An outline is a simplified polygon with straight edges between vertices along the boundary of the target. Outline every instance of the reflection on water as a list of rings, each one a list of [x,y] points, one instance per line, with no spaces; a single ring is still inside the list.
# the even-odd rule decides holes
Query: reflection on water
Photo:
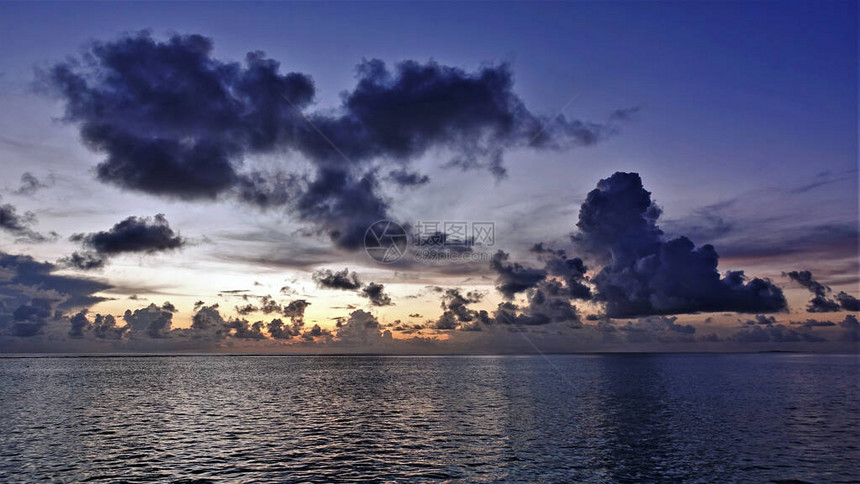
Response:
[[[450,480],[461,481],[710,482],[787,480],[826,482],[853,480],[860,475],[858,365],[857,356],[736,355],[617,355],[609,356],[489,357],[170,357],[0,359],[0,405],[3,442],[0,448],[0,482],[105,480],[284,481]]]

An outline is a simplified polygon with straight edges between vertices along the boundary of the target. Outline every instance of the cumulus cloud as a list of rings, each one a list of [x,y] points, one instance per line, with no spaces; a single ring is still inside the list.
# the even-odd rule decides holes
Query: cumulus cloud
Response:
[[[581,327],[581,322],[576,307],[572,304],[570,292],[563,284],[555,280],[541,281],[532,289],[528,291],[526,306],[520,306],[508,301],[499,304],[490,323],[525,326],[535,326],[553,323],[566,323],[571,327]]]
[[[111,315],[105,315],[97,314],[92,324],[92,331],[94,336],[99,339],[114,340],[121,340],[129,329],[129,326],[117,326],[115,317]]]
[[[228,332],[227,323],[220,313],[218,304],[207,306],[199,306],[192,317],[191,332],[192,337],[215,339],[220,339],[226,336]]]
[[[360,310],[356,310],[350,314],[349,318],[344,323],[339,325],[336,332],[336,336],[341,344],[361,346],[374,346],[392,339],[391,332],[387,330],[383,331],[377,319],[370,313]]]
[[[611,317],[628,317],[708,311],[764,312],[783,311],[786,307],[786,301],[780,289],[766,279],[747,280],[742,271],[727,272],[723,277],[716,271],[719,257],[713,246],[708,244],[697,247],[686,236],[666,241],[657,223],[661,211],[644,188],[638,174],[618,172],[598,183],[597,188],[590,192],[581,207],[577,226],[580,232],[573,237],[574,242],[604,266],[591,280],[597,290],[596,299],[606,304],[607,315]]]
[[[321,288],[328,289],[351,290],[357,290],[361,288],[362,284],[355,272],[350,272],[347,267],[340,271],[334,272],[329,269],[323,269],[313,272],[312,277],[316,284]]]
[[[275,339],[289,339],[301,335],[304,324],[304,315],[306,308],[311,304],[303,299],[299,299],[292,301],[283,307],[283,316],[290,318],[290,325],[285,324],[281,319],[274,319],[267,325],[267,329],[271,337]]]
[[[393,305],[392,301],[389,295],[384,292],[384,285],[371,282],[361,289],[360,295],[367,298],[373,306],[386,306]]]
[[[91,329],[92,325],[86,316],[88,310],[85,308],[70,318],[70,323],[71,327],[68,334],[72,338],[78,339],[83,338],[85,332]]]
[[[251,323],[243,319],[235,319],[227,323],[227,328],[233,330],[231,336],[241,339],[261,340],[266,339],[266,335],[262,332],[266,324],[262,321],[258,321]]]
[[[489,323],[489,316],[486,311],[480,311],[472,309],[468,306],[472,304],[480,302],[483,298],[483,294],[475,291],[470,291],[464,294],[458,289],[448,289],[443,291],[441,305],[443,311],[442,315],[432,324],[433,328],[441,330],[449,330],[460,329],[469,330],[480,329],[480,323]]]
[[[156,40],[146,31],[105,42],[93,42],[81,58],[60,62],[39,73],[39,87],[65,101],[65,120],[78,126],[85,144],[106,157],[95,169],[100,180],[130,190],[186,201],[229,197],[260,206],[292,204],[301,219],[328,235],[337,246],[354,250],[368,224],[387,216],[387,204],[380,196],[369,162],[394,163],[393,183],[413,185],[427,182],[402,170],[405,164],[431,150],[456,153],[448,164],[463,167],[487,167],[496,178],[504,177],[503,151],[515,147],[554,149],[592,145],[617,132],[617,122],[629,116],[614,113],[602,124],[558,117],[551,118],[532,113],[513,90],[513,75],[508,64],[486,65],[472,72],[432,62],[404,61],[390,68],[377,59],[358,65],[356,86],[343,94],[341,107],[335,111],[308,111],[316,93],[312,78],[299,72],[281,73],[280,64],[261,52],[249,52],[243,64],[213,58],[213,40],[200,35],[174,35],[165,41]],[[275,152],[294,152],[313,162],[316,176],[295,175],[288,167],[267,174],[246,165],[249,157]]]
[[[126,310],[123,316],[124,320],[128,326],[131,337],[143,337],[159,339],[169,337],[172,323],[172,319],[173,313],[162,308],[153,303],[144,308],[135,310]]]
[[[150,254],[175,250],[184,247],[187,242],[170,227],[166,217],[162,214],[158,214],[154,217],[139,217],[131,216],[114,225],[110,230],[86,234],[77,233],[71,236],[69,240],[80,243],[87,249],[82,252],[76,252],[60,260],[65,265],[84,270],[100,268],[104,266],[106,259],[125,253],[141,253]]]

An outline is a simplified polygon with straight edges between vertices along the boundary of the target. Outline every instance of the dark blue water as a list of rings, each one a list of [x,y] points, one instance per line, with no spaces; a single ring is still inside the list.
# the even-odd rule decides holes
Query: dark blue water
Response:
[[[487,357],[165,357],[0,359],[0,482],[161,481],[237,482],[374,481],[661,482],[763,482],[793,479],[810,482],[856,482],[860,473],[860,404],[858,356],[784,355],[616,355],[608,356]]]

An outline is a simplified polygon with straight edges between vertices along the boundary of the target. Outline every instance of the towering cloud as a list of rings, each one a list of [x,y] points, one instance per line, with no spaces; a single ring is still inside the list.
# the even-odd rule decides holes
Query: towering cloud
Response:
[[[110,230],[86,234],[74,234],[69,239],[80,243],[88,250],[83,252],[76,252],[60,261],[67,265],[85,270],[103,267],[106,259],[124,253],[142,253],[151,254],[179,249],[186,244],[186,240],[172,230],[163,214],[157,214],[154,218],[146,217],[130,217],[114,225]]]
[[[600,181],[582,205],[577,226],[580,232],[573,240],[605,266],[592,278],[598,300],[606,303],[607,315],[611,317],[631,317],[655,314],[671,314],[704,311],[770,312],[785,310],[786,302],[781,290],[768,280],[756,278],[747,281],[742,271],[728,272],[722,279],[717,271],[718,255],[713,246],[707,244],[697,248],[686,236],[666,241],[656,223],[662,211],[651,201],[650,193],[644,189],[639,174],[620,172]]]
[[[377,345],[386,340],[390,340],[392,336],[389,330],[382,331],[378,320],[370,313],[360,310],[352,312],[346,322],[340,325],[337,330],[336,335],[340,343],[352,346],[372,346]]]
[[[260,52],[249,52],[243,64],[213,58],[213,40],[199,35],[174,35],[166,41],[155,40],[147,31],[110,41],[92,43],[83,58],[56,64],[39,74],[41,88],[65,101],[65,120],[78,125],[85,144],[106,157],[96,168],[98,179],[127,189],[183,200],[215,199],[226,195],[259,206],[291,204],[300,218],[331,237],[336,245],[353,250],[368,224],[387,216],[387,204],[379,195],[370,162],[394,164],[390,179],[401,185],[423,184],[427,179],[403,172],[403,165],[433,149],[454,154],[449,164],[465,168],[486,167],[497,177],[504,177],[503,152],[511,147],[551,148],[591,145],[614,133],[618,122],[630,116],[614,113],[602,124],[533,114],[513,91],[513,77],[509,65],[488,65],[472,72],[431,62],[404,61],[391,69],[377,59],[358,65],[356,87],[344,93],[339,111],[308,111],[316,93],[312,79],[303,73],[281,73],[279,63]],[[309,177],[290,174],[287,166],[275,173],[264,173],[245,164],[250,157],[275,151],[299,154],[314,163],[317,175]]]
[[[172,312],[165,310],[153,303],[147,307],[132,311],[127,309],[123,317],[129,328],[131,337],[165,338],[170,336],[172,321]]]
[[[70,318],[71,327],[69,333],[69,337],[78,339],[83,338],[85,332],[92,328],[92,323],[86,318],[87,309],[85,308]]]

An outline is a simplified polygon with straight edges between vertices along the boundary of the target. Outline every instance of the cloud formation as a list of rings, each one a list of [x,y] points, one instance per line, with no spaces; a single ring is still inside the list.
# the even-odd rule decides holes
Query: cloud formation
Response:
[[[33,229],[36,222],[36,216],[31,212],[26,212],[20,215],[15,206],[9,203],[0,205],[0,231],[5,232],[13,236],[17,242],[40,243],[55,240],[58,236],[55,232],[45,235],[40,233]]]
[[[185,246],[188,242],[173,230],[163,214],[158,214],[153,217],[139,217],[131,216],[114,225],[110,230],[86,234],[74,234],[69,239],[75,242],[79,242],[87,250],[80,252],[76,252],[60,260],[65,265],[85,270],[103,267],[107,259],[124,253],[138,253],[151,254],[176,250]]]
[[[329,269],[323,269],[313,272],[312,277],[316,284],[321,288],[328,289],[351,290],[357,290],[361,288],[362,284],[355,272],[350,272],[347,267],[340,271],[333,271]]]
[[[545,279],[547,274],[545,270],[528,268],[518,263],[508,263],[510,256],[505,252],[499,249],[494,255],[490,263],[490,269],[497,273],[496,284],[496,288],[506,299],[511,299],[517,294],[528,290],[535,287],[539,282]]]
[[[32,196],[39,190],[50,187],[54,182],[54,177],[49,177],[47,182],[40,180],[30,172],[26,172],[22,174],[19,188],[13,191],[14,194],[21,196]]]
[[[0,333],[13,336],[30,337],[39,334],[45,326],[52,321],[60,320],[63,312],[84,308],[103,300],[94,294],[112,287],[108,284],[90,279],[56,275],[52,273],[59,268],[48,262],[38,262],[29,256],[13,255],[0,252]]]
[[[371,282],[360,290],[360,295],[367,298],[373,306],[388,306],[393,305],[392,301],[389,295],[384,292],[384,285]]]
[[[596,260],[603,263],[603,267],[591,280],[597,290],[596,299],[606,304],[607,315],[611,317],[630,317],[650,315],[688,313],[702,311],[771,312],[786,310],[786,301],[781,290],[767,279],[754,278],[748,281],[742,271],[729,271],[722,278],[717,270],[719,256],[711,244],[697,247],[684,236],[666,241],[657,223],[662,211],[651,199],[650,193],[644,189],[639,174],[618,172],[598,183],[597,188],[590,192],[581,207],[577,226],[580,232],[572,237],[574,242]]]
[[[832,291],[830,287],[821,283],[814,279],[811,272],[807,270],[801,271],[791,271],[785,274],[792,280],[809,290],[814,296],[810,301],[806,308],[808,312],[814,312],[818,313],[839,311],[843,309],[850,311],[860,311],[860,301],[855,297],[843,292],[836,295],[836,300],[830,299],[828,296]]]
[[[502,155],[509,148],[559,149],[592,145],[617,132],[617,123],[630,117],[622,110],[608,116],[605,124],[533,114],[513,90],[513,75],[508,64],[486,65],[472,72],[435,63],[408,60],[391,67],[376,59],[361,62],[356,70],[356,87],[343,93],[341,107],[335,111],[310,111],[316,88],[310,76],[297,72],[281,73],[280,64],[259,51],[248,53],[243,64],[213,58],[213,40],[200,35],[174,35],[165,41],[156,40],[146,31],[105,42],[91,42],[82,58],[60,62],[38,73],[39,88],[65,102],[65,120],[78,126],[85,145],[105,156],[95,169],[100,180],[126,189],[182,200],[210,200],[229,197],[259,206],[292,205],[301,220],[309,222],[315,231],[326,233],[337,246],[354,250],[368,224],[387,217],[387,204],[379,195],[370,162],[393,164],[388,177],[398,185],[421,185],[427,178],[403,170],[406,164],[432,150],[452,154],[449,165],[464,168],[485,167],[497,178],[505,177]],[[278,151],[298,154],[314,164],[315,176],[298,175],[289,165],[269,174],[248,165],[249,158]]]
[[[793,343],[800,342],[817,343],[825,341],[825,339],[812,333],[812,328],[818,325],[804,325],[797,329],[780,324],[775,324],[774,319],[769,319],[759,314],[755,321],[747,321],[744,328],[729,337],[730,341],[742,343]]]

